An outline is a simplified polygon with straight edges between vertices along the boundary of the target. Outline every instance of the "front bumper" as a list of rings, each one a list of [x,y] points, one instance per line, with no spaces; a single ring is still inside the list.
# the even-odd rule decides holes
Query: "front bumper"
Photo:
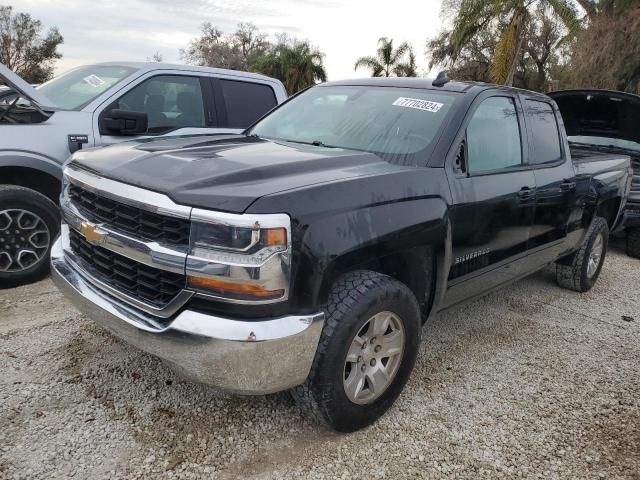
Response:
[[[229,391],[244,394],[267,394],[288,389],[304,382],[310,370],[324,322],[323,313],[250,321],[219,317],[185,309],[170,320],[159,319],[118,301],[95,286],[66,260],[62,240],[58,239],[52,248],[51,261],[53,281],[82,313],[123,340],[166,361],[181,374],[191,379]]]

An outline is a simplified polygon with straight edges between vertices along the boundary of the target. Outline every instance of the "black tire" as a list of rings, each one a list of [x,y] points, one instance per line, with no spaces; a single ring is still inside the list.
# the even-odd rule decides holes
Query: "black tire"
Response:
[[[585,292],[591,289],[595,284],[603,266],[607,250],[609,231],[608,225],[605,219],[601,217],[595,217],[589,229],[582,245],[579,250],[566,259],[564,259],[556,264],[556,276],[557,282],[561,287],[579,292]],[[599,237],[602,243],[602,251],[595,272],[589,275],[589,260],[595,244],[596,246]]]
[[[414,295],[405,285],[388,276],[370,271],[355,271],[338,279],[332,288],[326,309],[326,319],[312,367],[305,383],[293,389],[292,394],[301,407],[328,428],[342,432],[351,432],[368,426],[386,412],[398,397],[407,381],[414,366],[420,340],[421,325],[419,305]],[[381,312],[391,312],[401,320],[405,336],[404,345],[395,375],[380,396],[368,404],[358,404],[351,401],[345,392],[344,379],[347,353],[355,336],[372,317]]]
[[[48,237],[44,236],[43,247],[38,250],[38,260],[34,260],[24,267],[26,268],[16,271],[7,271],[6,268],[11,254],[8,246],[10,230],[0,230],[0,249],[2,264],[2,270],[0,270],[0,288],[8,288],[30,283],[45,277],[49,271],[49,261],[51,246],[58,235],[60,228],[60,217],[59,210],[55,203],[39,192],[23,187],[11,185],[0,185],[0,228],[8,224],[10,217],[5,216],[5,212],[13,212],[21,210],[35,214],[46,226],[48,230]]]
[[[627,230],[626,248],[626,252],[628,256],[635,258],[640,258],[640,228],[633,228]]]

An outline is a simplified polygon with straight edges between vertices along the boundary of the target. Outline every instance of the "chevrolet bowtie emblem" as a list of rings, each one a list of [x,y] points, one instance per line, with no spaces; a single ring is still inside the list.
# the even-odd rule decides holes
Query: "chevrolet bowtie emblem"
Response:
[[[106,236],[106,233],[102,232],[95,226],[89,223],[84,222],[81,224],[80,231],[81,233],[89,243],[99,244],[103,242]]]

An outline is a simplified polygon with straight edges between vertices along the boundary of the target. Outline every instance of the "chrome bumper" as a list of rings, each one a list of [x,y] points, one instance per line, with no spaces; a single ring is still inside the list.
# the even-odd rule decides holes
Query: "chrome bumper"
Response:
[[[52,248],[51,259],[53,281],[82,313],[123,340],[166,361],[177,371],[188,378],[232,392],[244,394],[266,394],[284,390],[303,383],[308,375],[315,353],[324,321],[323,313],[304,316],[292,316],[254,321],[245,321],[219,317],[188,310],[183,311],[170,320],[159,319],[118,301],[95,286],[66,260],[62,240],[58,239]]]

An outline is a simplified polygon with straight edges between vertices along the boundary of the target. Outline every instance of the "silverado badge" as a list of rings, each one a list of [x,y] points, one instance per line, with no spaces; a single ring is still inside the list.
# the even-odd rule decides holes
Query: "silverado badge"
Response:
[[[89,243],[95,244],[99,244],[103,242],[106,238],[106,234],[98,229],[95,225],[86,222],[82,222],[80,229],[81,233]]]

